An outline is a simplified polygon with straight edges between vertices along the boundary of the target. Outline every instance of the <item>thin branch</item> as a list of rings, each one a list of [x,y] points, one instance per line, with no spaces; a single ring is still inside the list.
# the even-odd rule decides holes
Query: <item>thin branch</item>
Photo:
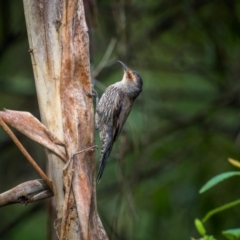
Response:
[[[210,211],[206,214],[202,220],[203,223],[207,221],[210,217],[220,212],[224,211],[228,209],[236,206],[240,204],[240,199],[237,200],[232,202],[230,202],[221,206]]]
[[[93,72],[92,75],[93,78],[96,78],[97,75],[98,77],[98,75],[106,65],[112,53],[117,41],[114,37],[110,42],[106,51],[100,62]]]
[[[0,194],[0,207],[16,203],[18,203],[26,205],[29,203],[41,200],[52,197],[53,196],[53,192],[48,187],[43,179],[36,179],[38,180],[33,180],[22,183],[11,189],[7,191]]]
[[[97,147],[99,146],[95,145],[93,146],[92,146],[77,152],[73,155],[73,157],[78,154],[82,153],[86,151],[94,151],[94,150],[99,148]]]
[[[42,178],[44,179],[46,183],[49,187],[52,191],[53,189],[52,184],[48,177],[46,175],[34,160],[23,146],[11,130],[7,125],[2,119],[0,116],[0,124],[2,127],[14,142],[33,167],[41,177]]]

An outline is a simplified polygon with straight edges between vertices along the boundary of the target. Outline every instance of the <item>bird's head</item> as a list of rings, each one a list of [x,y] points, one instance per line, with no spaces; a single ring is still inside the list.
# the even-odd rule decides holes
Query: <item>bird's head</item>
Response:
[[[132,70],[126,66],[123,62],[119,61],[118,62],[120,63],[124,70],[124,75],[122,80],[124,83],[125,84],[129,86],[134,86],[135,89],[136,87],[136,91],[141,91],[142,89],[142,83],[143,85],[142,79],[139,74],[140,73],[136,73],[138,72]]]

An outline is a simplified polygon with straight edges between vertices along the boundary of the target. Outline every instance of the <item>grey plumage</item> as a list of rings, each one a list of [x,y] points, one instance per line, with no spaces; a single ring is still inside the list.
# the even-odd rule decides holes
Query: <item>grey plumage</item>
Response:
[[[95,122],[96,127],[99,131],[100,138],[101,144],[101,152],[99,169],[97,177],[97,182],[99,182],[102,176],[108,158],[111,152],[114,143],[117,139],[128,116],[131,110],[133,102],[142,90],[142,80],[140,76],[137,72],[130,70],[126,65],[119,61],[122,66],[124,70],[124,75],[121,81],[109,86],[105,91],[100,100],[98,104],[96,109]]]

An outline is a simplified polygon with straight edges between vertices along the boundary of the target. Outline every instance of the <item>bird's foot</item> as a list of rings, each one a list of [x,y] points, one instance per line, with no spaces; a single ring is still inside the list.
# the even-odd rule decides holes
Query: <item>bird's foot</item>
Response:
[[[92,83],[92,93],[91,93],[87,91],[83,88],[86,95],[91,98],[95,98],[96,100],[96,106],[97,106],[99,101],[99,97],[98,92],[94,89],[94,85]]]
[[[95,91],[94,86],[95,85],[91,84],[92,88],[92,93],[89,92],[85,90],[85,87],[84,90],[85,94],[89,97],[91,98],[95,97],[93,98],[98,98],[98,94],[96,90]]]

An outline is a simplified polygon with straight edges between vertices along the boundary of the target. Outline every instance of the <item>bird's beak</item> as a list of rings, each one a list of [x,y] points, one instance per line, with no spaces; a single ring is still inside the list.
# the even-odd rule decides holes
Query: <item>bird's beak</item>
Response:
[[[119,61],[118,61],[122,66],[125,72],[126,70],[127,72],[128,68],[123,62]]]

